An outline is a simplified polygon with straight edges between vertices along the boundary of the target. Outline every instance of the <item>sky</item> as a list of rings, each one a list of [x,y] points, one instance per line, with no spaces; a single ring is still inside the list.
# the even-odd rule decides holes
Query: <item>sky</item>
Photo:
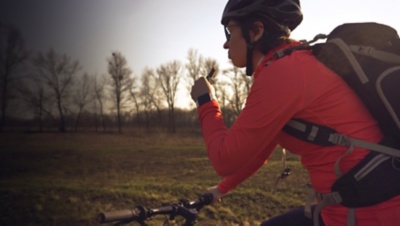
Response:
[[[140,76],[145,67],[155,68],[176,59],[185,64],[187,55],[189,49],[197,50],[203,57],[216,59],[220,65],[221,69],[228,67],[227,51],[222,48],[225,38],[224,32],[220,20],[227,0],[76,0],[0,0],[0,21],[17,27],[25,39],[27,50],[46,52],[51,47],[58,53],[67,55],[79,61],[84,71],[90,74],[107,74],[106,60],[114,50],[121,52],[126,58],[134,76]],[[333,1],[319,0],[302,0],[301,4],[304,16],[303,22],[292,34],[292,38],[299,39],[312,39],[316,34],[323,33],[327,34],[338,25],[350,22],[374,22],[383,23],[391,26],[400,32],[400,0],[337,0]]]

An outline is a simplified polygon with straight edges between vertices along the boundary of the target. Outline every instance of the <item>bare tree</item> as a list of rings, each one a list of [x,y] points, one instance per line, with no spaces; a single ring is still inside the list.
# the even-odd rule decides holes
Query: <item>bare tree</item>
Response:
[[[194,81],[205,74],[205,71],[203,67],[204,63],[204,60],[202,56],[198,54],[198,51],[193,49],[189,49],[187,57],[188,62],[185,66],[187,71],[188,79],[187,77],[188,83],[188,89],[190,89],[194,82]]]
[[[141,114],[140,114],[142,106],[141,103],[139,92],[140,92],[138,87],[136,83],[136,79],[134,76],[132,79],[132,85],[129,91],[131,97],[135,108],[131,111],[135,111],[136,112],[132,114],[136,114],[136,122],[137,126],[140,126],[141,122]]]
[[[157,77],[162,89],[165,96],[168,107],[168,127],[170,132],[176,132],[174,111],[175,109],[175,102],[178,85],[181,77],[181,63],[176,60],[169,63],[161,65],[157,70]]]
[[[218,99],[219,104],[222,111],[222,115],[227,127],[230,127],[233,123],[234,121],[233,116],[233,112],[230,105],[231,93],[227,92],[231,89],[231,86],[230,81],[218,80],[214,85],[216,98]]]
[[[52,110],[54,106],[54,99],[49,94],[49,90],[45,88],[44,84],[38,80],[32,75],[23,80],[20,84],[18,88],[18,98],[24,101],[28,111],[32,111],[35,119],[37,121],[39,129],[39,133],[43,131],[43,122],[45,117],[49,118],[55,121],[55,118]]]
[[[11,26],[4,25],[0,22],[0,131],[2,131],[6,121],[6,116],[9,104],[13,97],[12,94],[12,84],[21,77],[17,72],[18,67],[28,58],[28,54],[24,46],[24,42],[21,33],[15,28]]]
[[[56,106],[58,111],[59,117],[59,132],[66,132],[65,114],[68,108],[68,99],[71,93],[70,92],[72,87],[75,74],[81,69],[81,67],[78,61],[72,61],[68,56],[64,55],[58,55],[51,47],[46,54],[40,53],[33,59],[33,63],[37,70],[41,81],[53,92],[54,97],[56,101]]]
[[[76,85],[74,94],[72,98],[73,98],[73,104],[75,104],[77,108],[77,112],[74,125],[74,131],[76,132],[78,128],[82,113],[85,107],[92,101],[93,101],[93,96],[90,94],[92,93],[94,77],[89,75],[86,72],[79,80],[79,81]]]
[[[252,80],[240,69],[232,65],[232,68],[223,71],[224,74],[231,78],[231,80],[230,85],[233,92],[229,102],[236,116],[238,116],[243,107],[244,107],[245,101],[250,90]]]
[[[204,70],[204,76],[207,76],[209,72],[210,72],[212,68],[213,69],[215,70],[215,74],[218,74],[219,72],[219,66],[216,60],[211,58],[206,58],[204,61],[203,68],[204,68],[203,72]]]
[[[98,128],[97,123],[97,113],[101,114],[100,115],[101,125],[103,129],[103,133],[104,132],[106,128],[105,121],[104,107],[107,99],[106,100],[105,88],[107,79],[106,78],[104,74],[103,76],[99,78],[95,75],[94,83],[93,92],[94,90],[93,98],[95,99],[94,103],[95,115],[95,122],[96,132]]]
[[[149,68],[145,68],[142,73],[141,82],[140,94],[142,97],[142,104],[144,107],[145,117],[145,121],[147,130],[150,130],[150,115],[153,110],[156,110],[158,116],[158,120],[157,124],[161,127],[163,123],[162,110],[161,112],[162,104],[162,96],[163,96],[160,83],[157,78],[153,70]]]
[[[188,52],[187,58],[188,62],[185,66],[187,72],[187,76],[185,76],[185,80],[187,83],[187,90],[190,91],[192,86],[194,83],[194,81],[203,76],[207,76],[211,69],[212,69],[216,70],[216,74],[220,73],[219,72],[219,68],[218,64],[216,60],[211,58],[205,58],[202,56],[198,54],[197,50],[191,49]],[[194,107],[194,102],[193,105]]]
[[[187,58],[188,62],[185,66],[185,67],[187,71],[187,78],[188,88],[190,91],[192,84],[193,86],[194,81],[203,76],[207,76],[209,72],[211,69],[215,69],[217,74],[219,73],[219,68],[218,64],[216,60],[211,58],[205,58],[202,56],[198,54],[197,50],[191,49],[188,52]]]
[[[114,99],[117,112],[117,120],[118,130],[121,134],[122,130],[122,110],[124,107],[124,105],[128,99],[127,95],[132,86],[132,80],[130,76],[132,72],[128,67],[126,59],[120,52],[113,52],[111,57],[107,59],[108,63],[108,72],[111,76],[112,82],[112,92]]]

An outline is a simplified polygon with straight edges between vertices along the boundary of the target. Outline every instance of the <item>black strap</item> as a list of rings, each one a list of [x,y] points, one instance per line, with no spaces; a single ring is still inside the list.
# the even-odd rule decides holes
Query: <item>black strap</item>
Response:
[[[315,144],[323,146],[331,146],[336,145],[328,140],[332,134],[337,134],[337,131],[331,128],[321,125],[310,122],[300,119],[292,119],[283,127],[283,131],[290,135],[295,137],[301,140]]]

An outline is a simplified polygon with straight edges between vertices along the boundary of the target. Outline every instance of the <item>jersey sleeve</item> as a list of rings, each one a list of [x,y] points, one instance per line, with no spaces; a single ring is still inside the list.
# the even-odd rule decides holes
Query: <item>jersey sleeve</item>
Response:
[[[255,80],[245,105],[233,126],[230,130],[227,129],[222,118],[222,114],[216,101],[202,106],[198,110],[201,127],[206,144],[209,158],[216,171],[220,176],[225,177],[235,173],[250,161],[253,157],[261,152],[266,151],[266,147],[270,146],[276,138],[278,134],[286,123],[301,107],[303,103],[302,96],[303,87],[301,78],[291,80],[289,75],[294,73],[300,77],[302,75],[289,69],[279,70],[271,67],[271,69],[265,73],[259,75]]]
[[[237,187],[240,184],[259,170],[260,167],[264,165],[269,157],[269,153],[271,153],[270,149],[274,150],[276,146],[276,143],[272,143],[267,149],[265,152],[261,152],[257,155],[243,167],[244,168],[237,171],[237,172],[233,174],[222,179],[218,185],[218,187],[219,191],[223,194],[225,194]]]

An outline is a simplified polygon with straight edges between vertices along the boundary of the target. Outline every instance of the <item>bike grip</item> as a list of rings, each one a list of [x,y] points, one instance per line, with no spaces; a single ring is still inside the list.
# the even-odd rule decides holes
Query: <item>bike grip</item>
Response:
[[[190,208],[201,208],[205,206],[206,205],[210,205],[213,201],[214,197],[212,193],[205,193],[197,198],[197,200],[189,202],[184,204],[185,207]]]
[[[116,221],[133,220],[139,216],[141,211],[136,208],[134,209],[120,210],[116,211],[106,212],[100,213],[97,218],[97,221],[100,223],[107,223]]]
[[[199,199],[204,205],[208,205],[211,204],[214,198],[213,194],[211,193],[207,193],[203,194],[202,197],[201,195]]]

